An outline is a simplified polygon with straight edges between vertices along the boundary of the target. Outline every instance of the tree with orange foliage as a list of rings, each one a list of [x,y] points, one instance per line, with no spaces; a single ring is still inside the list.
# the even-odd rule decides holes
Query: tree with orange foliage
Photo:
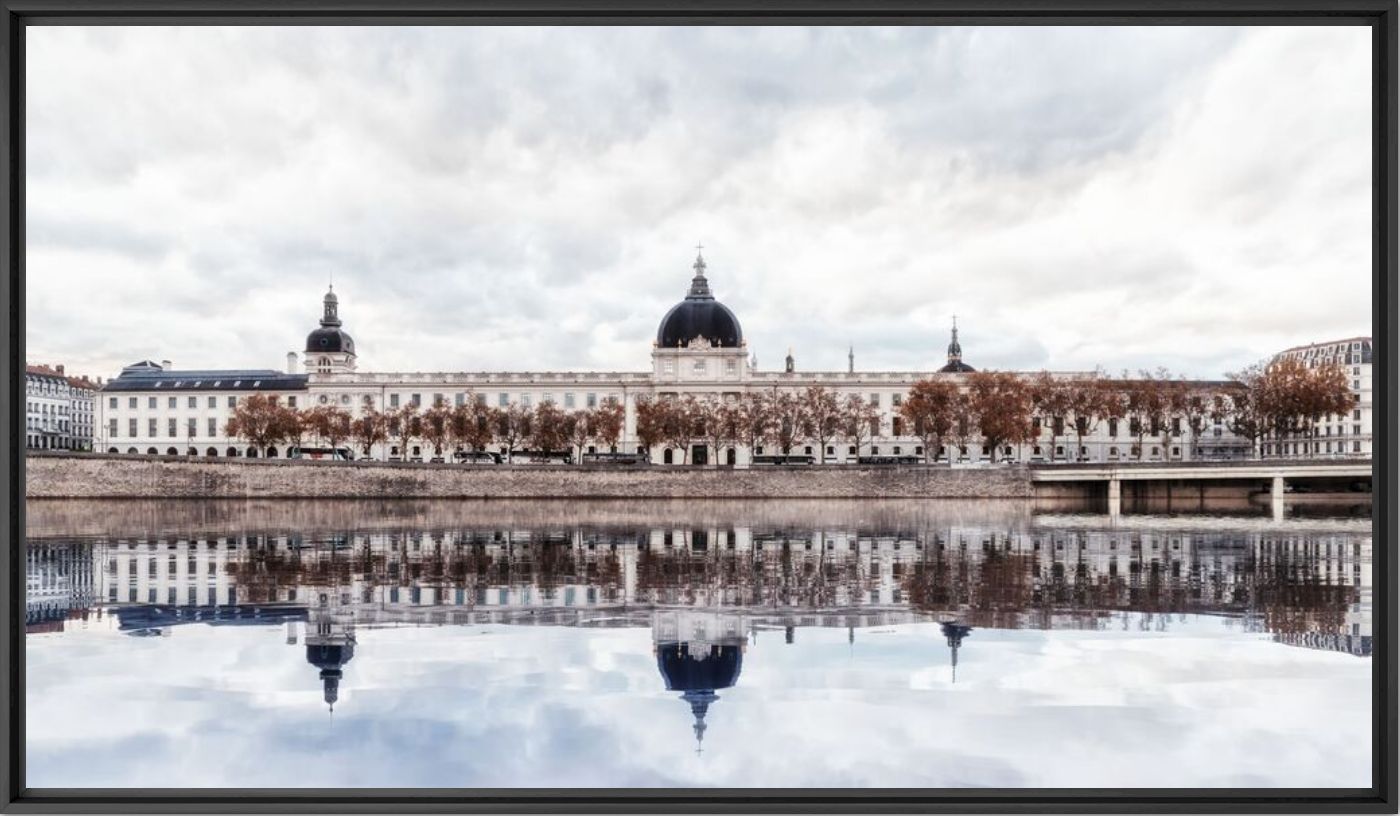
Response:
[[[945,439],[952,431],[956,422],[955,407],[959,397],[959,388],[946,378],[936,376],[916,381],[899,408],[899,413],[910,425],[923,444],[925,463],[935,461],[938,457]]]
[[[1012,372],[978,371],[968,375],[968,402],[978,429],[993,459],[998,456],[998,448],[1006,444],[1017,445],[1033,439],[1031,419],[1033,408],[1031,389],[1023,378]]]

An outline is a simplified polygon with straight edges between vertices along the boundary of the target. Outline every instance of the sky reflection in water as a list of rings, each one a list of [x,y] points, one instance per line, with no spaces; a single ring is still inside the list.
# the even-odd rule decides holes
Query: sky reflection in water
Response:
[[[519,507],[479,505],[461,518],[357,510],[338,532],[314,518],[209,516],[187,530],[87,529],[95,513],[42,529],[30,576],[72,572],[75,597],[84,593],[81,564],[91,564],[91,603],[78,598],[63,615],[34,614],[27,643],[28,785],[39,787],[142,786],[626,787],[1279,786],[1362,787],[1370,785],[1370,535],[1365,521],[1124,520],[1114,528],[1098,517],[1041,517],[1005,507],[953,512],[881,508],[835,517],[710,504],[656,518],[575,508],[555,522]],[[702,743],[675,664],[664,675],[656,655],[680,648],[687,678],[713,683],[725,654],[740,668],[733,684],[704,690]],[[314,643],[354,643],[337,687],[309,657]],[[186,574],[191,549],[197,564],[219,560],[218,592],[233,586],[235,603],[206,604],[207,573]],[[300,618],[288,625],[192,621],[252,608]],[[955,683],[949,633],[971,627],[958,642]],[[89,535],[75,546],[64,525]]]

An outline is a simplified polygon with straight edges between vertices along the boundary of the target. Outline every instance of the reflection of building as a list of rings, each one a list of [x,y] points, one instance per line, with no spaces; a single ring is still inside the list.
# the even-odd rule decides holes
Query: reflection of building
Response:
[[[68,542],[44,542],[29,544],[26,554],[26,632],[61,631],[64,620],[85,617],[93,602],[93,559],[90,545]]]
[[[710,611],[679,610],[656,613],[652,624],[653,641],[658,667],[668,691],[681,691],[681,697],[689,706],[694,720],[693,729],[699,753],[706,728],[705,717],[711,704],[719,699],[715,691],[731,687],[738,681],[747,640],[747,625],[743,616]]]
[[[950,650],[950,662],[952,674],[952,682],[956,683],[956,673],[958,662],[958,651],[964,638],[971,634],[973,628],[953,621],[944,621],[940,627]]]

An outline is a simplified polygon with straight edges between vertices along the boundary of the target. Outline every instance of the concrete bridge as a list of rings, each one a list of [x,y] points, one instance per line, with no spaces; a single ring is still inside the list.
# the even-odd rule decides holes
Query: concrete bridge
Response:
[[[1286,498],[1290,484],[1306,484],[1325,487],[1332,486],[1343,492],[1357,481],[1371,482],[1373,467],[1371,459],[1309,460],[1271,459],[1218,462],[1189,461],[1185,462],[1077,463],[1031,465],[1030,472],[1033,485],[1106,483],[1110,515],[1120,513],[1124,482],[1137,483],[1155,482],[1159,483],[1234,484],[1248,491],[1250,483],[1269,487],[1269,498],[1279,507]]]

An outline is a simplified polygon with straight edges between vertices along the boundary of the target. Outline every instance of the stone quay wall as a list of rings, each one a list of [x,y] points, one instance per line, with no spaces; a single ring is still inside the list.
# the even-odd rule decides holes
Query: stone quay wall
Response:
[[[28,498],[197,498],[201,499],[312,498],[531,498],[614,498],[719,499],[742,498],[1031,498],[1033,491],[1028,471],[1020,466],[954,470],[944,466],[762,466],[749,469],[661,466],[479,466],[367,462],[323,462],[159,456],[31,452],[26,458],[26,494]]]

